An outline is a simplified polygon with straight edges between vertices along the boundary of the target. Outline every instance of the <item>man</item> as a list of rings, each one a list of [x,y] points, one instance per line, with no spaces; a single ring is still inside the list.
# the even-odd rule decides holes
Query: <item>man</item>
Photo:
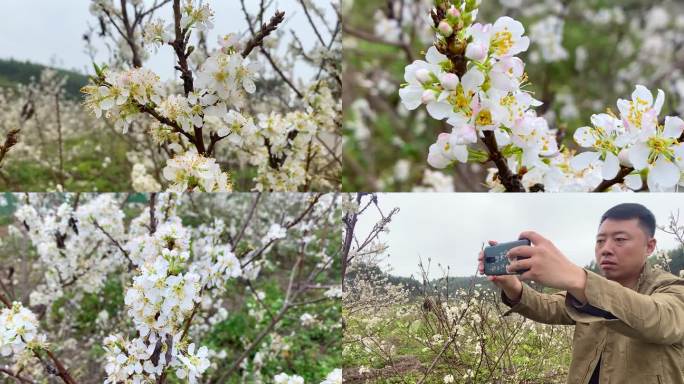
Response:
[[[656,383],[669,384],[684,384],[684,280],[664,271],[654,269],[645,262],[656,246],[654,215],[640,204],[620,204],[608,210],[601,218],[595,245],[595,258],[603,276],[573,265],[549,240],[534,232],[523,232],[519,237],[531,240],[532,246],[521,246],[509,250],[509,272],[529,269],[520,275],[521,280],[533,280],[545,286],[564,290],[555,294],[539,293],[520,281],[517,276],[489,276],[488,279],[502,289],[502,301],[512,308],[505,315],[515,312],[535,321],[550,324],[575,325],[571,366],[567,380],[568,384]],[[479,255],[479,271],[484,274],[483,253]]]

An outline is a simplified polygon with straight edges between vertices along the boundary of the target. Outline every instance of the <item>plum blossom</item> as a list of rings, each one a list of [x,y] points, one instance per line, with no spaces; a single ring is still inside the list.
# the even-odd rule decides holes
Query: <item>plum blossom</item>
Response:
[[[168,190],[180,192],[197,188],[202,191],[207,192],[226,192],[231,191],[232,187],[227,173],[222,172],[215,159],[202,156],[194,152],[189,151],[184,154],[168,160],[166,166],[163,170],[163,177],[172,182]]]
[[[197,377],[200,376],[209,367],[210,363],[207,358],[208,350],[206,346],[203,346],[199,348],[196,354],[194,353],[195,346],[192,342],[188,347],[187,354],[179,354],[178,357],[182,364],[179,368],[176,369],[176,376],[181,379],[188,378],[188,383],[193,384],[197,383]]]
[[[325,380],[320,383],[321,384],[342,384],[342,369],[336,368],[338,369],[335,369],[327,375]]]
[[[29,349],[44,347],[46,339],[45,335],[38,332],[38,322],[35,314],[26,308],[19,302],[13,302],[11,308],[5,308],[0,311],[0,355],[5,356],[9,356],[13,354],[19,354]]]
[[[273,380],[275,384],[304,384],[304,380],[301,376],[295,375],[291,375],[291,376],[284,373],[281,373],[273,377]]]

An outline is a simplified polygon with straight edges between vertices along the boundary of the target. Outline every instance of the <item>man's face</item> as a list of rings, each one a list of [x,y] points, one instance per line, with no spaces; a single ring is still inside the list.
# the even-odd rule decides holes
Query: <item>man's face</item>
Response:
[[[649,237],[639,225],[638,219],[620,220],[606,219],[600,226],[596,239],[595,250],[596,262],[607,279],[619,281],[629,279],[639,274],[645,260],[653,251],[655,247],[655,239]]]

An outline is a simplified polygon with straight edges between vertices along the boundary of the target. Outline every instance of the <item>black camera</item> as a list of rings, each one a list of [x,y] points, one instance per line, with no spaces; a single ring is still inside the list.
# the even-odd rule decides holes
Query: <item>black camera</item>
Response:
[[[521,239],[519,240],[510,242],[502,243],[484,248],[484,271],[485,275],[517,275],[525,272],[528,270],[520,270],[517,272],[511,273],[507,272],[506,267],[511,263],[506,255],[510,249],[520,246],[528,246],[532,243],[527,239]],[[518,257],[518,259],[523,259],[528,257]]]

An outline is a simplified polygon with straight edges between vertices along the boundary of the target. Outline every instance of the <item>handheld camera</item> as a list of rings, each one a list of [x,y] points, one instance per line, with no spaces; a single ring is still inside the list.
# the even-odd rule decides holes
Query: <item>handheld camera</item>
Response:
[[[495,276],[500,275],[520,275],[528,270],[520,270],[517,272],[511,273],[507,272],[506,267],[511,263],[506,255],[510,249],[520,246],[531,245],[531,242],[527,239],[520,239],[520,240],[496,244],[498,245],[490,246],[484,248],[484,271],[485,275],[491,275]],[[520,257],[517,259],[523,259],[527,257]]]

